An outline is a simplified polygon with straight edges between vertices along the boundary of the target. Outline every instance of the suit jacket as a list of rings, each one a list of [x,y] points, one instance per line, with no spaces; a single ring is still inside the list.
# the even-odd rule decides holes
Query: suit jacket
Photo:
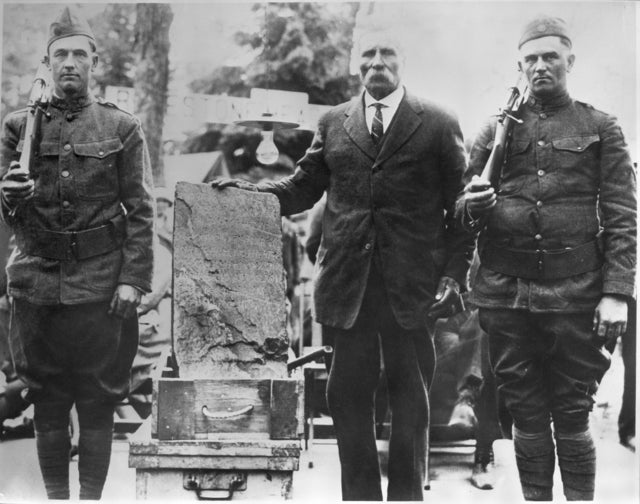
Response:
[[[473,246],[473,237],[454,225],[453,213],[457,194],[462,190],[462,178],[466,163],[462,135],[456,117],[434,104],[406,93],[378,149],[373,142],[365,122],[363,95],[331,109],[319,121],[319,126],[312,143],[292,176],[268,185],[268,190],[278,196],[284,215],[308,209],[327,190],[327,201],[322,224],[322,238],[318,253],[314,299],[316,319],[322,324],[347,329],[354,324],[360,309],[374,254],[378,254],[389,301],[398,323],[407,330],[428,326],[427,310],[433,302],[439,278],[446,274],[464,285]]]

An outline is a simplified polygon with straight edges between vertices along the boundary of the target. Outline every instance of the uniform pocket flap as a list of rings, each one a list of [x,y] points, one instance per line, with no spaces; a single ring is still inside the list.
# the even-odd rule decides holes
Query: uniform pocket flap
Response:
[[[592,144],[600,140],[599,135],[589,135],[585,136],[567,137],[551,141],[555,149],[574,152],[582,152],[588,148]]]
[[[74,144],[74,152],[79,156],[93,157],[95,158],[102,159],[123,149],[122,141],[118,138],[111,138],[95,142],[80,143]]]

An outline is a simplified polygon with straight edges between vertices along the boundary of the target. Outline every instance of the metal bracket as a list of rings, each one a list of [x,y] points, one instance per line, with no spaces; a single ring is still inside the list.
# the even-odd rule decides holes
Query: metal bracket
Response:
[[[187,490],[195,491],[198,500],[231,500],[235,491],[247,490],[247,476],[245,472],[231,471],[204,471],[185,471],[183,474],[183,487]]]

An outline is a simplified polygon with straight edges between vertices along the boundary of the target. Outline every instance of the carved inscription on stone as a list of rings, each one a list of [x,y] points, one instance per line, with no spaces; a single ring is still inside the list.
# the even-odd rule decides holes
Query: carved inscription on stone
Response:
[[[277,198],[270,194],[249,192],[233,188],[218,190],[207,185],[181,182],[176,187],[174,238],[173,333],[175,350],[181,378],[189,379],[206,378],[273,378],[286,377],[287,349],[285,291],[280,210]]]

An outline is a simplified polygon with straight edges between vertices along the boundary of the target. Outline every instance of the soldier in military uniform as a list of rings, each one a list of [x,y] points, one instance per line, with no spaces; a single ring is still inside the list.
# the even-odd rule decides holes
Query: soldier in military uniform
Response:
[[[143,293],[151,290],[154,209],[150,163],[145,139],[138,119],[108,103],[97,102],[89,93],[89,78],[98,61],[94,36],[87,22],[74,11],[65,7],[57,20],[51,24],[46,60],[53,85],[53,95],[44,115],[30,179],[23,178],[17,162],[24,144],[25,110],[8,115],[3,126],[0,194],[3,220],[14,230],[17,246],[8,263],[8,294],[12,296],[11,345],[17,371],[29,387],[28,399],[33,402],[38,456],[48,498],[69,498],[69,411],[75,403],[80,423],[79,452],[80,499],[100,499],[109,466],[115,403],[127,393],[130,367],[137,348],[136,308]]]
[[[524,497],[529,500],[551,500],[556,449],[565,495],[568,500],[592,500],[594,492],[595,452],[588,421],[596,388],[610,364],[610,353],[627,323],[628,300],[634,296],[636,249],[636,178],[625,140],[615,118],[573,98],[567,92],[567,76],[575,62],[569,30],[562,19],[541,16],[527,25],[519,43],[519,68],[528,81],[529,96],[521,112],[522,123],[515,126],[497,192],[478,177],[490,153],[496,122],[494,118],[479,134],[472,149],[464,194],[458,201],[457,214],[468,228],[478,232],[481,263],[472,291],[473,302],[480,307],[480,323],[490,337],[490,352],[500,391],[514,420],[514,447]]]

